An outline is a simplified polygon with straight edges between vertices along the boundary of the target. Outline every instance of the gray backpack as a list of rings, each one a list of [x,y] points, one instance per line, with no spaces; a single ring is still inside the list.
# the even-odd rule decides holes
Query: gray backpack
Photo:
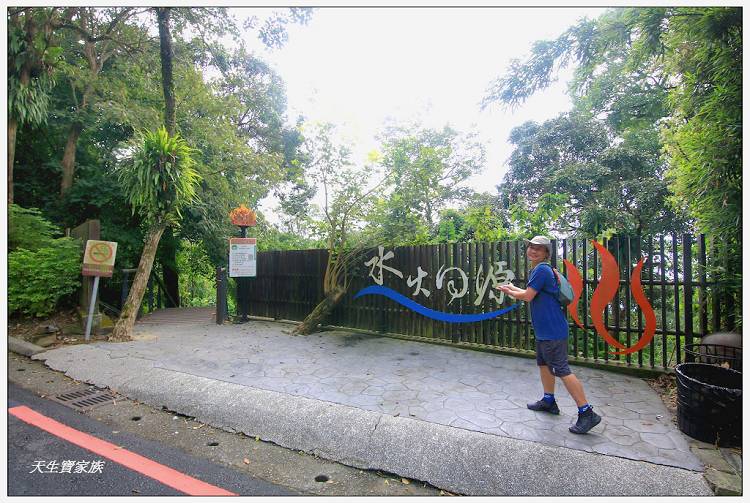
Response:
[[[565,276],[558,271],[549,264],[545,263],[545,265],[549,266],[553,271],[558,281],[559,290],[556,297],[562,306],[566,306],[572,303],[574,297],[574,293],[571,285]]]

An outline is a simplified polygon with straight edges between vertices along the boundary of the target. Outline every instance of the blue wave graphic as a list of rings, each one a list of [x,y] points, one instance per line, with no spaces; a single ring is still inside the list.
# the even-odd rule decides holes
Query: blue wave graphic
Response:
[[[359,291],[353,298],[356,299],[365,295],[381,295],[389,298],[404,306],[429,318],[441,321],[453,323],[468,323],[486,320],[497,317],[521,306],[521,302],[503,309],[487,313],[471,314],[455,314],[436,311],[425,307],[410,299],[387,287],[381,286],[369,286]]]

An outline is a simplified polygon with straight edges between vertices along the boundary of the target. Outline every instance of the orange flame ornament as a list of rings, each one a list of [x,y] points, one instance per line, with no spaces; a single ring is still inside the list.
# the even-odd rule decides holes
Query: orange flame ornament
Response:
[[[256,215],[254,211],[248,208],[244,204],[240,204],[240,207],[233,209],[229,214],[232,224],[238,226],[244,227],[256,225]]]

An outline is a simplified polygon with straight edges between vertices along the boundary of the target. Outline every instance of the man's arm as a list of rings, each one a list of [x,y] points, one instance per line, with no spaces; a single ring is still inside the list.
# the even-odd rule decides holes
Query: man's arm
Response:
[[[503,285],[496,287],[501,291],[509,295],[515,299],[521,300],[529,302],[534,299],[538,292],[534,288],[530,287],[523,289],[517,287],[511,284],[507,285]]]

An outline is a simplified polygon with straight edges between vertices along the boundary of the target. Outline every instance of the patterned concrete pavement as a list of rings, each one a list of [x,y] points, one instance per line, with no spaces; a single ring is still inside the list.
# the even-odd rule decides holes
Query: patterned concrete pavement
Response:
[[[606,371],[577,367],[572,368],[583,384],[589,401],[604,420],[587,435],[576,435],[567,431],[577,415],[575,404],[559,381],[556,393],[561,410],[560,416],[527,410],[526,403],[540,398],[541,390],[535,360],[375,336],[336,331],[297,337],[290,335],[291,325],[265,321],[254,321],[241,325],[219,325],[192,319],[190,324],[138,323],[136,330],[138,340],[127,343],[97,343],[91,344],[106,350],[112,360],[125,357],[149,360],[155,367],[277,392],[356,407],[362,409],[506,437],[699,471],[704,467],[690,451],[686,438],[676,427],[658,395],[643,380]]]

